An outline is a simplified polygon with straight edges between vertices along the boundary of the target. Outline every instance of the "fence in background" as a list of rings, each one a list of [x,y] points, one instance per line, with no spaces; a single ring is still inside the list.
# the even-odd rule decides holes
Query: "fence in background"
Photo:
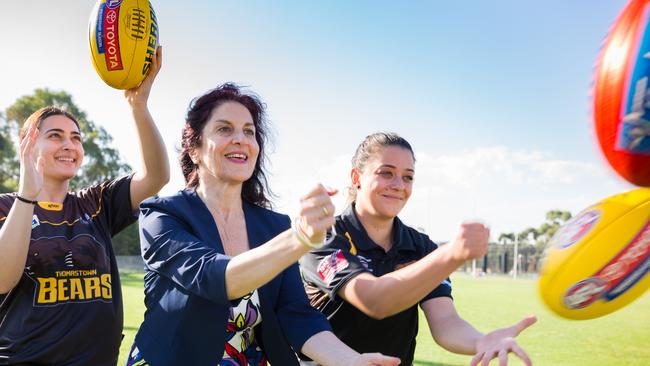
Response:
[[[144,268],[145,266],[141,256],[116,256],[119,271],[138,272],[144,272]]]

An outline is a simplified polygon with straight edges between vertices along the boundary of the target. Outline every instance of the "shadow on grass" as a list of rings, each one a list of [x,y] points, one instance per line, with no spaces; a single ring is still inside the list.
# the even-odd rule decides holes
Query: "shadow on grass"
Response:
[[[462,366],[460,365],[455,364],[437,363],[439,362],[426,361],[415,359],[413,365],[416,366]]]

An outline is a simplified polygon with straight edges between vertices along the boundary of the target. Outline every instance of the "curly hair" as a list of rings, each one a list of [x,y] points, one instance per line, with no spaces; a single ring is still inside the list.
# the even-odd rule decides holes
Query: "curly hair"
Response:
[[[198,165],[193,162],[190,155],[197,148],[201,146],[201,134],[213,111],[226,102],[236,102],[244,106],[251,114],[255,128],[255,138],[259,146],[259,154],[251,177],[243,183],[242,192],[242,199],[262,207],[272,207],[268,196],[272,194],[269,189],[265,171],[267,158],[265,150],[269,139],[269,128],[265,112],[266,106],[257,95],[251,92],[244,92],[241,87],[233,83],[225,83],[192,100],[188,108],[185,125],[183,129],[180,154],[180,164],[187,188],[195,188],[199,186]]]

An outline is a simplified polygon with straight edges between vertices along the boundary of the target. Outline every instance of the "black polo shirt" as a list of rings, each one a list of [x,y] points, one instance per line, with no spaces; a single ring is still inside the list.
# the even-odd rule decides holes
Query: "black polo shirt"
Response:
[[[327,316],[337,337],[358,352],[377,352],[401,358],[403,365],[412,365],[418,330],[418,310],[416,304],[399,313],[381,320],[373,319],[342,299],[337,293],[344,284],[358,274],[368,272],[378,277],[394,271],[421,259],[438,247],[424,234],[403,224],[397,217],[394,221],[393,234],[393,246],[388,252],[372,241],[356,216],[354,205],[350,205],[336,220],[337,238],[330,244],[320,249],[312,251],[300,259],[301,272],[311,304]],[[435,297],[451,297],[451,284],[448,278],[422,299],[420,303]]]

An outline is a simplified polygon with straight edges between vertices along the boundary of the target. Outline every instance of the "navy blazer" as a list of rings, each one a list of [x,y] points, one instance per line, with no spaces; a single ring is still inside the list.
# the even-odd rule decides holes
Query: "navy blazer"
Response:
[[[134,341],[144,357],[152,366],[180,365],[213,366],[223,357],[227,322],[231,303],[227,297],[225,283],[225,269],[231,257],[226,256],[212,215],[194,190],[186,189],[168,197],[153,197],[141,203],[140,222],[141,252],[146,265],[145,286],[145,300],[146,310],[143,322]],[[332,329],[325,317],[309,305],[300,277],[297,263],[293,264],[258,290],[262,317],[262,323],[255,328],[255,337],[271,364],[281,366],[299,365],[294,352],[300,350],[307,339],[319,332]],[[259,246],[290,227],[290,219],[286,216],[246,202],[243,206],[249,242],[252,248]]]

